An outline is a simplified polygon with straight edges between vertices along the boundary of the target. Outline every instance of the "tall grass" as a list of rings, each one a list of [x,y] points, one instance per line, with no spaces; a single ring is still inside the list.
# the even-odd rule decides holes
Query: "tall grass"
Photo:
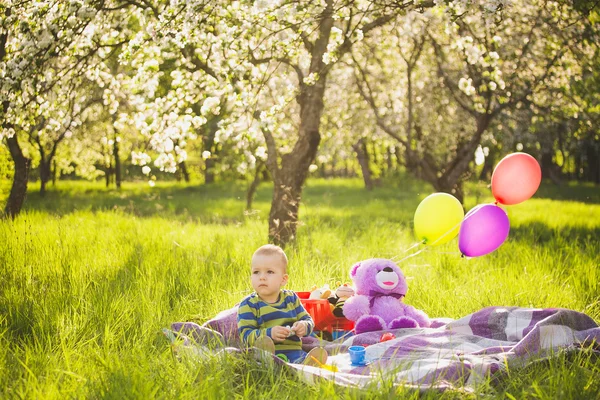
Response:
[[[265,242],[271,193],[270,184],[260,186],[252,212],[245,212],[245,187],[241,185],[188,186],[172,183],[152,187],[127,183],[121,191],[104,189],[100,184],[61,182],[42,199],[34,189],[29,195],[24,212],[14,221],[0,221],[0,397],[31,398],[194,398],[306,398],[343,396],[349,398],[396,397],[398,391],[385,382],[365,392],[337,388],[327,382],[310,387],[281,369],[266,371],[251,359],[223,355],[201,363],[191,360],[177,361],[158,332],[175,321],[204,321],[234,304],[251,291],[248,276],[248,260],[254,250]],[[600,208],[597,187],[577,185],[564,188],[542,187],[536,197],[520,205],[507,208],[512,227],[509,239],[497,252],[475,259],[461,259],[455,241],[425,251],[400,263],[410,282],[407,301],[434,317],[460,317],[486,306],[563,307],[583,311],[600,322],[600,244]],[[348,269],[356,261],[371,257],[403,258],[414,241],[411,223],[417,204],[433,190],[421,183],[405,179],[401,183],[366,192],[358,180],[311,180],[305,188],[297,241],[286,249],[290,260],[290,288],[297,290],[348,279]],[[599,391],[600,362],[591,351],[575,356],[562,354],[549,362],[513,372],[499,383],[485,383],[477,394],[505,397],[594,397]],[[471,185],[466,208],[492,200],[486,187]],[[448,392],[441,397],[459,397],[463,395]],[[416,398],[417,393],[401,393]]]

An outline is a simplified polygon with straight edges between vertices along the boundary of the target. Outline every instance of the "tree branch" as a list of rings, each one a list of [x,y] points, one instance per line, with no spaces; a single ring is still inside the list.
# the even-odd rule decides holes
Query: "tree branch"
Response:
[[[207,63],[199,59],[195,54],[194,48],[188,44],[181,50],[182,54],[189,60],[193,63],[197,70],[201,70],[216,79],[217,79],[217,75],[215,71],[210,67],[209,67]]]
[[[299,65],[295,64],[289,59],[285,57],[268,57],[260,59],[256,59],[251,49],[249,53],[250,55],[250,62],[255,65],[259,65],[261,64],[268,63],[274,60],[287,65],[294,69],[296,73],[301,87],[303,87],[304,75]]]
[[[34,135],[35,132],[39,132],[46,124],[46,120],[44,116],[42,116],[38,122],[38,123],[30,127],[28,134],[30,138],[34,140],[38,147],[40,154],[42,162],[44,161],[45,157],[45,152],[39,135]]]
[[[125,2],[119,5],[112,7],[103,7],[102,10],[105,11],[114,11],[132,6],[134,6],[142,9],[146,9],[148,8],[152,10],[154,16],[158,18],[160,14],[157,8],[147,0],[141,0],[140,2],[133,0],[125,0]]]
[[[0,61],[3,61],[6,56],[6,45],[8,38],[8,30],[6,30],[5,33],[0,34]],[[5,16],[6,18],[10,16],[11,16],[11,9],[7,8],[5,12]]]
[[[438,69],[438,73],[443,79],[451,94],[454,99],[459,105],[463,109],[470,114],[476,117],[478,114],[473,108],[468,106],[457,94],[456,92],[459,91],[458,85],[449,78],[444,69],[442,63],[444,59],[443,51],[442,51],[439,45],[431,35],[428,35],[434,47],[436,55],[436,62]]]
[[[379,112],[373,96],[373,92],[368,82],[365,71],[361,68],[358,62],[353,58],[354,62],[361,74],[362,80],[365,84],[367,88],[368,94],[364,89],[360,83],[358,78],[355,74],[355,80],[359,91],[361,95],[370,106],[375,116],[376,120],[376,124],[386,133],[393,138],[406,147],[409,145],[405,140],[400,137],[396,131],[386,124],[383,118]]]
[[[266,162],[274,180],[275,182],[280,171],[278,160],[278,153],[276,144],[274,138],[272,134],[267,128],[262,126],[260,119],[260,112],[256,110],[253,114],[254,119],[261,125],[261,130],[265,139],[267,147],[267,160]]]

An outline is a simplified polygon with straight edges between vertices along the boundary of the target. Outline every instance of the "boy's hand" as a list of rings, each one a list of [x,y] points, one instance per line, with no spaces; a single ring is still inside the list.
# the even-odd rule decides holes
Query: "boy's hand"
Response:
[[[309,324],[305,321],[296,321],[293,325],[291,329],[295,332],[296,336],[301,337],[306,336],[307,332],[307,324]]]
[[[283,342],[288,336],[290,331],[290,329],[286,327],[282,326],[276,326],[272,328],[271,329],[271,337],[274,342],[277,343]]]

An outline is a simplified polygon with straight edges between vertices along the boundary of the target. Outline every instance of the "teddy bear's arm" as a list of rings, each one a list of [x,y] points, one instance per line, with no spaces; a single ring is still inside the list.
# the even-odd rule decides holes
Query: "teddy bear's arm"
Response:
[[[343,313],[346,318],[353,321],[357,321],[361,316],[370,314],[370,306],[369,297],[362,295],[354,295],[347,299],[343,307]]]
[[[405,315],[410,317],[417,321],[420,327],[430,327],[431,322],[429,318],[425,312],[421,310],[415,308],[414,306],[403,304],[404,310]]]

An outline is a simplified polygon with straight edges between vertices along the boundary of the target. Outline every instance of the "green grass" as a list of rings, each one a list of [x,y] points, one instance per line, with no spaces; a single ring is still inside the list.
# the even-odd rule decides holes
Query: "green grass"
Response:
[[[0,398],[308,398],[393,398],[399,394],[387,381],[365,392],[337,388],[329,383],[309,387],[284,370],[266,371],[253,360],[227,356],[200,362],[174,359],[168,346],[157,333],[172,322],[186,320],[202,322],[234,304],[249,292],[248,266],[251,253],[266,240],[271,184],[261,184],[251,213],[244,213],[245,185],[188,186],[172,183],[151,188],[143,184],[125,184],[121,191],[105,189],[100,183],[60,182],[42,199],[36,189],[31,190],[21,217],[0,224]],[[430,249],[399,264],[409,278],[408,302],[426,311],[431,317],[460,317],[486,306],[563,307],[584,312],[600,322],[600,197],[597,186],[572,185],[563,187],[543,186],[534,198],[520,205],[507,207],[512,228],[508,241],[493,254],[469,260],[460,258],[455,241]],[[415,240],[412,231],[412,217],[418,203],[433,190],[425,184],[404,178],[400,183],[366,192],[358,180],[310,180],[304,192],[297,243],[285,249],[290,259],[290,289],[299,290],[348,278],[348,270],[355,261],[371,257],[402,257]],[[600,362],[594,352],[588,351],[575,355],[562,354],[551,360],[511,373],[496,383],[486,382],[477,394],[501,398],[596,398],[599,391]],[[492,200],[485,185],[468,185],[467,208]],[[461,393],[430,394],[429,397],[464,397]],[[8,185],[0,184],[0,196],[6,197]],[[400,396],[420,397],[417,393],[401,392]]]

